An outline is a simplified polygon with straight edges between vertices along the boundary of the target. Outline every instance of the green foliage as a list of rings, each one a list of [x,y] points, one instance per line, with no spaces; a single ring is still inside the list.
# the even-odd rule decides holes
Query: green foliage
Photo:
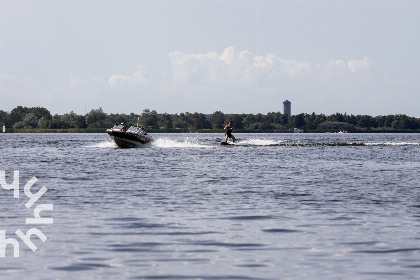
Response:
[[[158,115],[156,111],[154,110],[150,111],[149,109],[145,109],[142,114],[140,118],[142,125],[147,128],[151,128],[158,129],[159,127],[158,119]]]
[[[211,115],[210,120],[213,129],[221,129],[225,126],[225,122],[226,122],[224,113],[223,113],[220,111],[216,111]]]
[[[159,128],[164,128],[169,129],[173,128],[173,121],[170,114],[165,113],[163,114],[158,115],[158,122]]]
[[[243,114],[241,115],[237,114],[234,114],[230,115],[226,115],[225,122],[223,125],[223,128],[228,121],[232,120],[234,124],[235,129],[243,129],[244,127],[243,123],[243,119],[245,115]],[[211,127],[211,123],[209,122],[210,127]]]
[[[0,126],[10,126],[8,125],[9,123],[9,114],[6,112],[2,110],[0,110]]]
[[[83,116],[78,115],[72,111],[69,113],[67,113],[61,116],[63,117],[59,118],[66,124],[66,128],[85,128],[87,127],[86,118]]]
[[[326,121],[320,124],[319,124],[318,128],[322,130],[329,130],[338,131],[342,131],[342,130],[350,132],[355,130],[355,128],[353,124],[348,123],[344,122],[332,121]]]
[[[113,124],[108,120],[107,119],[107,114],[103,112],[102,108],[97,109],[93,109],[88,113],[86,115],[86,124],[88,128],[98,128],[102,127],[103,128],[111,126]]]
[[[304,127],[306,123],[305,119],[305,115],[303,113],[295,116],[293,121],[294,127],[298,128],[302,128]]]
[[[212,128],[212,127],[209,120],[208,120],[204,114],[195,112],[194,114],[190,115],[190,118],[189,127],[196,129],[208,129]]]
[[[290,116],[277,112],[270,112],[266,114],[225,114],[219,110],[212,114],[192,113],[187,112],[178,114],[159,114],[154,110],[144,109],[140,117],[140,124],[148,129],[153,129],[163,131],[169,131],[173,129],[179,129],[183,131],[206,130],[221,130],[231,119],[234,123],[235,130],[252,131],[292,131],[294,127],[310,131],[327,131],[336,132],[340,130],[345,130],[349,132],[370,130],[379,131],[415,131],[420,130],[420,119],[403,115],[373,116],[365,115],[350,115],[338,113],[327,116],[323,114],[308,114],[304,113]],[[85,129],[99,131],[112,126],[116,123],[124,122],[128,126],[137,124],[139,116],[133,113],[129,114],[106,114],[102,108],[93,109],[85,116],[76,114],[72,111],[62,115],[52,115],[47,109],[40,107],[30,108],[19,106],[10,112],[0,111],[0,126],[4,125],[9,128],[25,130],[36,129],[63,129],[70,130]]]
[[[27,108],[27,107],[18,106],[14,109],[11,112],[8,116],[2,116],[5,120],[4,122],[6,126],[10,126],[14,128],[25,128],[29,129],[33,128],[37,128],[40,119],[42,118],[47,119],[51,119],[51,114],[46,108],[38,107]]]

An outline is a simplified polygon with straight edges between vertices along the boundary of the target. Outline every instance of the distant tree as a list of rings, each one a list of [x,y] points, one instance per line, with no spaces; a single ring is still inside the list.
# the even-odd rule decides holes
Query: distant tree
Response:
[[[305,122],[305,116],[302,112],[301,114],[299,114],[295,116],[294,117],[294,127],[298,128],[302,128],[304,127],[306,123]]]
[[[64,122],[66,127],[71,128],[78,128],[79,126],[78,119],[79,121],[79,116],[75,113],[72,111],[69,113],[67,113],[61,116],[60,119]]]
[[[318,126],[322,123],[326,121],[327,121],[327,117],[323,114],[318,114],[320,115],[316,115],[315,122]]]
[[[25,125],[23,121],[18,121],[20,122],[16,122],[12,127],[15,129],[22,129],[26,126]]]
[[[92,128],[103,128],[107,127],[111,125],[110,121],[107,122],[107,114],[103,112],[102,108],[101,107],[97,109],[93,109],[88,113],[87,113],[85,118],[87,127]]]
[[[384,127],[388,127],[388,128],[392,127],[392,124],[394,120],[395,119],[393,115],[389,115],[385,117],[384,126]]]
[[[171,115],[165,113],[163,114],[158,114],[158,125],[159,127],[163,127],[168,129],[173,128],[173,123]]]
[[[158,115],[156,111],[154,110],[150,111],[149,109],[144,109],[140,119],[143,126],[148,127],[155,128],[159,128],[158,117]]]
[[[77,128],[81,128],[82,129],[87,127],[86,120],[85,116],[81,115],[78,115],[76,120],[77,126]]]
[[[420,128],[420,124],[419,120],[413,117],[407,117],[407,128],[410,129],[418,129]]]
[[[137,125],[137,122],[139,122],[139,116],[133,113],[129,114],[131,115],[123,114],[109,114],[107,119],[112,123],[114,124],[118,123],[119,124],[122,122],[128,126]]]
[[[283,126],[286,126],[289,122],[289,117],[291,117],[287,114],[281,114],[279,117],[279,124]]]
[[[173,127],[176,128],[187,128],[188,126],[187,121],[186,123],[185,114],[183,113],[173,115],[172,120],[173,118]]]
[[[34,113],[27,113],[23,118],[23,120],[18,122],[13,125],[13,128],[19,129],[22,128],[28,129],[35,128],[38,126],[38,119]]]
[[[0,126],[9,126],[9,113],[5,111],[1,110],[0,111]]]
[[[140,120],[139,121],[140,116],[136,114],[132,113],[129,114],[131,115],[128,115],[124,114],[123,116],[127,118],[127,123],[131,123],[131,125],[137,125],[137,123],[138,121],[140,126],[141,125]]]
[[[67,124],[61,120],[61,116],[57,115],[54,115],[52,119],[48,121],[48,127],[46,128],[53,129],[64,129],[69,128],[65,125]]]
[[[393,121],[391,125],[393,129],[399,130],[404,129],[408,129],[409,125],[409,123],[408,119],[406,115],[396,115],[394,120]]]
[[[24,116],[28,113],[28,108],[20,106],[18,106],[12,110],[10,114],[10,120],[11,124],[9,124],[13,126],[17,123],[23,121]]]
[[[233,114],[226,117],[229,119],[225,122],[227,123],[227,121],[232,120],[234,124],[235,129],[243,129],[244,127],[243,123],[243,119],[245,115],[243,114],[241,115],[237,114]]]
[[[281,131],[289,131],[294,127],[310,130],[323,129],[333,130],[337,129],[351,131],[358,129],[382,128],[400,130],[420,130],[420,119],[403,115],[372,116],[366,115],[350,115],[338,113],[327,116],[323,114],[308,114],[304,113],[290,116],[279,112],[269,112],[265,114],[225,114],[220,111],[216,111],[212,114],[208,115],[196,112],[192,114],[188,112],[177,114],[159,114],[154,110],[145,109],[141,115],[140,124],[146,127],[184,128],[203,129],[209,128],[220,129],[230,120],[234,121],[235,129],[255,129],[260,130],[277,129]],[[78,115],[72,111],[62,115],[55,114],[54,116],[44,107],[35,107],[29,108],[17,105],[10,113],[0,110],[0,125],[17,128],[88,128],[106,128],[117,122],[124,122],[127,126],[136,124],[138,116],[134,113],[126,114],[112,114],[108,115],[100,108],[91,110],[86,116]]]
[[[386,117],[384,116],[377,116],[374,118],[377,125],[377,127],[384,127],[385,125]]]
[[[416,118],[410,117],[404,114],[400,115],[396,115],[395,117],[395,120],[393,121],[392,126],[394,129],[417,129],[419,128],[418,121],[417,122]]]
[[[25,125],[25,128],[36,128],[38,124],[38,120],[39,120],[35,113],[29,113],[24,117],[23,121]]]
[[[37,127],[42,129],[46,129],[49,128],[49,124],[50,120],[47,119],[43,117],[38,120],[38,125]]]
[[[271,121],[271,116],[267,115],[262,115],[261,117],[261,121],[263,125],[263,128],[261,129],[273,129],[274,127]]]
[[[270,127],[277,128],[279,128],[283,126],[279,123],[282,121],[280,121],[282,114],[279,112],[269,112],[265,117],[265,123],[270,124]]]
[[[360,127],[365,128],[373,127],[377,127],[377,126],[376,122],[374,118],[368,115],[364,115],[359,117],[359,121],[357,125]]]
[[[213,113],[210,118],[211,125],[213,129],[222,129],[225,125],[225,117],[224,113],[220,111],[217,111]]]
[[[344,122],[339,122],[325,121],[319,125],[319,129],[326,130],[332,130],[337,131],[339,130],[352,131],[355,129],[354,125]]]
[[[101,107],[97,109],[93,109],[88,113],[86,114],[85,119],[86,124],[87,128],[106,128],[112,126],[113,124],[108,118],[108,114],[104,113],[102,108]]]
[[[413,119],[413,123],[414,127],[413,129],[420,129],[420,118],[411,118]]]
[[[336,113],[327,117],[327,120],[333,122],[345,122],[345,118],[343,114],[339,113]]]
[[[247,114],[242,120],[243,127],[246,129],[252,129],[254,123],[257,123],[257,118],[252,114]]]
[[[195,112],[195,113],[190,115],[190,122],[192,127],[196,129],[208,129],[212,127],[209,120],[208,120],[204,114]]]
[[[256,123],[252,123],[249,128],[249,129],[260,130],[264,129],[265,128],[263,123],[259,122],[254,122]]]
[[[41,107],[33,107],[28,109],[28,113],[32,113],[35,114],[35,115],[38,120],[43,117],[47,119],[51,119],[52,117],[50,111],[45,108]]]
[[[39,119],[43,118],[46,119],[51,119],[51,115],[49,111],[45,108],[41,107],[35,107],[29,108],[21,106],[18,106],[12,110],[9,116],[8,120],[8,124],[14,127],[25,128],[36,128],[38,124]],[[32,114],[29,116],[27,115]],[[36,121],[36,126],[35,124]]]
[[[317,118],[316,119],[316,115],[314,112],[311,114],[305,114],[305,129],[309,129],[311,130],[316,129],[319,124],[319,123],[316,122]]]

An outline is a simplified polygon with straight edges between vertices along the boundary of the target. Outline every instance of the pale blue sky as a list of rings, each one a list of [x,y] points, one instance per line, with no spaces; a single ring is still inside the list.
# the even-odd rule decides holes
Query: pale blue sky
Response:
[[[211,113],[218,110],[228,113],[264,113],[282,110],[282,102],[287,99],[292,102],[292,114],[305,113],[340,113],[377,115],[402,114],[420,117],[420,1],[316,1],[130,1],[126,0],[90,1],[71,1],[67,0],[41,1],[0,0],[0,110],[10,111],[17,106],[41,106],[60,114],[72,111],[81,114],[93,108],[102,107],[106,113],[140,113],[146,108],[168,113],[193,112]]]

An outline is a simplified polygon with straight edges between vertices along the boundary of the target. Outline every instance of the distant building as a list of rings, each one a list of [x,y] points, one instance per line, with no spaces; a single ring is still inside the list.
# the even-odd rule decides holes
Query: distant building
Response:
[[[286,114],[290,116],[291,116],[291,102],[287,100],[283,102],[283,108],[284,114]]]

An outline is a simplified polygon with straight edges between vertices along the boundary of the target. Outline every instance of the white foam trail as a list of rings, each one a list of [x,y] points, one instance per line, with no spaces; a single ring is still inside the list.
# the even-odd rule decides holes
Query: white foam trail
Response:
[[[420,145],[420,143],[401,142],[380,142],[376,143],[372,142],[373,143],[364,143],[364,145],[371,146],[404,146],[416,146]]]
[[[99,148],[118,148],[118,147],[114,142],[110,141],[106,141],[104,142],[96,143],[96,144],[88,146],[88,147]]]
[[[200,144],[198,140],[196,139],[190,138],[186,138],[180,141],[172,140],[174,139],[164,138],[159,138],[151,142],[152,147],[163,148],[207,148],[212,146]]]
[[[250,140],[245,140],[237,141],[239,142],[234,144],[238,145],[242,145],[251,146],[249,145],[256,146],[268,146],[277,145],[281,143],[282,143],[282,141],[278,141],[266,139],[248,139]]]

